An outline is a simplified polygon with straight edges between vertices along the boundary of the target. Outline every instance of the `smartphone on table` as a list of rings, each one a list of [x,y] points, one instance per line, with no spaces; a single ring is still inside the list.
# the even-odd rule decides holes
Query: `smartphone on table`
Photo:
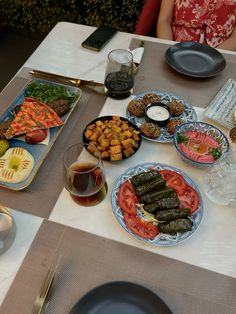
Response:
[[[118,30],[114,28],[109,26],[100,26],[84,41],[81,43],[82,47],[90,49],[97,51],[100,51],[105,44],[114,36],[117,31]]]

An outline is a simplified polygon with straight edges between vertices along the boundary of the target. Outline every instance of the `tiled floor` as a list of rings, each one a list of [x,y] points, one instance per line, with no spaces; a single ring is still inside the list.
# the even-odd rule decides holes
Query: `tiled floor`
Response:
[[[46,35],[32,35],[23,33],[18,31],[2,30],[0,33],[0,92],[15,74],[21,67],[41,42]]]

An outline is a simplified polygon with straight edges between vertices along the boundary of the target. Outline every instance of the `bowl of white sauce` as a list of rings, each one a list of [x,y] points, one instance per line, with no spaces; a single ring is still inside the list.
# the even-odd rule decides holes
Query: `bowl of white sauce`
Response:
[[[151,103],[145,107],[145,116],[147,121],[153,123],[157,124],[161,127],[165,126],[166,124],[169,120],[171,116],[170,110],[169,110],[168,106],[162,103],[158,102],[154,103]]]

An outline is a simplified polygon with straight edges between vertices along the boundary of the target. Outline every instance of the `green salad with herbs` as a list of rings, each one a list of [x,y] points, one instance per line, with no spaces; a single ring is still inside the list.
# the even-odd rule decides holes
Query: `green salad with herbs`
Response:
[[[38,81],[34,81],[28,85],[25,92],[25,96],[28,97],[36,99],[46,104],[60,99],[67,100],[69,104],[73,103],[77,98],[78,97],[78,93],[76,93],[62,86],[57,85],[53,85]]]

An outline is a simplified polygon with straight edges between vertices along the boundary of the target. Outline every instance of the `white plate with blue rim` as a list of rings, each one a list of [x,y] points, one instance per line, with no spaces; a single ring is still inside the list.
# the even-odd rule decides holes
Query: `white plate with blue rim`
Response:
[[[198,188],[192,179],[185,173],[179,169],[175,167],[160,163],[144,163],[127,169],[124,173],[119,176],[115,182],[113,187],[111,196],[112,208],[114,214],[120,225],[132,236],[137,239],[156,246],[173,246],[179,244],[184,241],[190,237],[195,233],[199,226],[202,220],[203,214],[203,203],[202,198],[200,192]],[[140,173],[150,170],[150,169],[161,170],[168,170],[173,171],[179,174],[184,178],[185,182],[193,188],[196,192],[198,196],[198,207],[196,211],[188,217],[191,221],[193,225],[191,230],[186,232],[181,233],[179,232],[174,234],[160,233],[153,239],[145,239],[137,235],[130,230],[126,225],[124,220],[124,216],[121,209],[118,204],[118,194],[121,184],[128,180],[131,177]],[[137,216],[141,218],[143,214],[141,210],[137,206]]]
[[[197,120],[197,114],[193,106],[184,99],[172,93],[167,92],[163,92],[156,90],[151,90],[153,91],[148,91],[141,93],[137,95],[133,98],[138,100],[140,99],[147,94],[152,93],[157,94],[160,98],[160,102],[166,104],[171,101],[175,100],[180,101],[184,104],[185,108],[185,110],[182,114],[174,118],[179,118],[183,120],[183,123],[195,121]],[[161,133],[159,137],[155,138],[149,138],[143,135],[142,136],[147,139],[151,141],[165,143],[169,143],[173,141],[173,134],[169,133],[166,127],[161,127]],[[140,128],[141,125],[146,122],[145,116],[139,117],[132,115],[127,108],[126,113],[126,118],[138,127]]]

